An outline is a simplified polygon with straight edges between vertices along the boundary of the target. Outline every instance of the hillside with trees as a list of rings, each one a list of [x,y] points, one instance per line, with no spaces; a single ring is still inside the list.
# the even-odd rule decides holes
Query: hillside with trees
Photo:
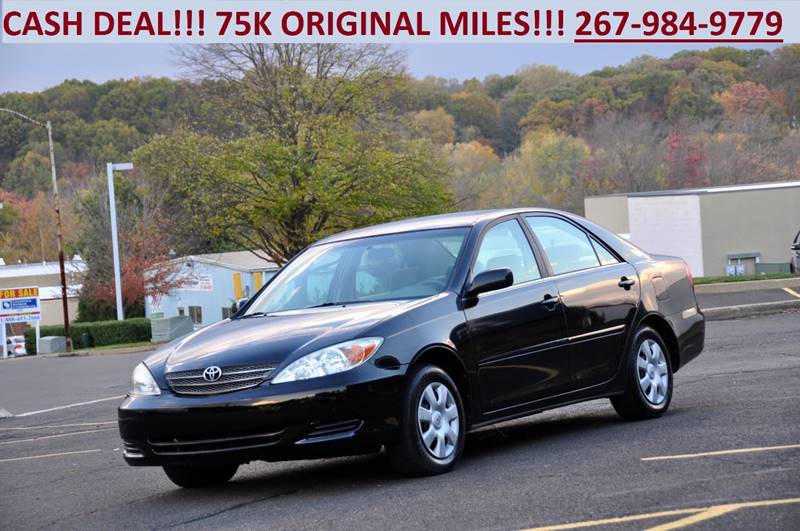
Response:
[[[116,176],[125,305],[138,307],[145,291],[143,271],[175,250],[178,255],[250,248],[283,262],[314,240],[331,233],[379,221],[453,210],[540,204],[581,213],[585,195],[795,179],[800,173],[800,45],[787,46],[771,51],[728,48],[681,52],[665,60],[644,56],[618,67],[609,67],[580,76],[551,66],[533,65],[510,75],[458,81],[435,78],[416,79],[407,75],[402,56],[385,46],[305,45],[216,45],[187,49],[183,58],[187,79],[133,79],[97,83],[71,80],[39,93],[0,93],[0,105],[53,123],[59,181],[64,202],[67,253],[80,253],[90,266],[83,293],[84,307],[102,308],[109,299],[110,233],[105,183],[105,162],[135,161],[136,172]],[[52,260],[56,257],[46,131],[0,112],[0,255],[8,263]]]

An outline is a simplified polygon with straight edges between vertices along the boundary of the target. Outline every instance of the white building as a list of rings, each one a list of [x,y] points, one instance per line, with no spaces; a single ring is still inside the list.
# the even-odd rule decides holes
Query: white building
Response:
[[[791,244],[800,229],[800,181],[782,182],[597,196],[585,198],[585,210],[587,218],[625,236],[647,252],[677,256],[686,260],[694,276],[718,276],[734,274],[753,274],[788,271]]]
[[[248,298],[255,294],[267,280],[271,278],[278,269],[277,265],[263,259],[248,251],[196,255],[177,258],[170,262],[175,268],[175,274],[182,278],[182,287],[171,290],[169,295],[154,297],[148,296],[145,300],[145,314],[148,318],[186,315],[190,317],[196,326],[204,326],[229,317],[232,304],[242,298]]]

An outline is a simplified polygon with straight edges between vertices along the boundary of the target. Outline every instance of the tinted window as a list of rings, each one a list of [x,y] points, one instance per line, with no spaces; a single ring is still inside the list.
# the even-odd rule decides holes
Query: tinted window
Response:
[[[563,220],[551,217],[536,216],[525,218],[539,240],[555,274],[565,273],[599,266],[600,262],[588,237],[582,230]]]
[[[421,231],[351,240],[310,247],[278,273],[249,308],[247,313],[284,311],[345,303],[409,299],[431,296],[445,290],[468,230],[464,228]]]
[[[528,241],[519,223],[515,219],[499,224],[491,228],[484,236],[473,269],[473,277],[484,271],[496,269],[509,268],[513,272],[514,284],[530,281],[542,277]]]
[[[594,237],[590,237],[592,244],[602,266],[603,265],[609,265],[619,263],[619,260],[612,254],[601,244]]]

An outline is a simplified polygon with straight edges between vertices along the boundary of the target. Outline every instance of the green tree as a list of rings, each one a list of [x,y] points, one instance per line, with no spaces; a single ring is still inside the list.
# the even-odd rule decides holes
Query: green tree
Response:
[[[448,104],[447,109],[454,118],[460,128],[466,128],[475,127],[483,136],[491,137],[496,130],[498,117],[498,108],[496,103],[490,98],[484,94],[476,92],[458,92],[450,96],[450,100]]]
[[[52,179],[48,144],[37,143],[10,163],[7,174],[3,181],[3,187],[7,190],[26,198],[32,198],[37,192],[49,190]]]

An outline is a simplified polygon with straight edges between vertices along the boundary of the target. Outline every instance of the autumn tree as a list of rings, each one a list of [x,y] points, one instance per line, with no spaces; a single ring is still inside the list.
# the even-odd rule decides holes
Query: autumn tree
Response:
[[[51,198],[43,192],[38,192],[29,199],[0,189],[0,203],[4,204],[0,212],[0,256],[8,263],[21,263],[52,261],[57,259],[56,223],[55,214]]]
[[[161,233],[164,221],[157,208],[139,191],[135,180],[120,174],[115,174],[115,182],[122,299],[126,317],[144,315],[144,298],[148,295],[163,295],[180,285],[180,279],[174,278],[172,267],[168,262],[169,248]],[[105,179],[97,178],[91,183],[91,187],[79,196],[76,206],[77,213],[81,223],[77,245],[87,266],[82,282],[80,295],[79,320],[99,320],[113,318],[115,296],[113,256],[108,195]]]
[[[455,119],[441,107],[434,110],[423,110],[416,113],[412,116],[410,125],[413,133],[429,139],[435,144],[440,145],[452,144],[456,141]]]
[[[617,114],[611,114],[597,122],[586,135],[593,149],[587,167],[588,174],[605,192],[639,192],[659,189],[663,176],[664,147],[663,142],[668,133],[663,123],[657,122],[646,116],[638,115],[628,116]]]
[[[584,176],[585,165],[590,153],[589,146],[582,140],[563,133],[546,130],[541,130],[527,136],[518,150],[504,160],[499,179],[504,185],[488,187],[481,196],[480,201],[484,207],[501,207],[534,206],[557,207],[580,213],[583,209],[583,199],[587,192]]]
[[[469,210],[479,208],[480,204],[480,197],[491,187],[497,183],[500,166],[500,160],[492,148],[476,141],[467,142],[445,147],[444,153],[449,169],[449,187],[452,194],[454,207],[459,210]]]

